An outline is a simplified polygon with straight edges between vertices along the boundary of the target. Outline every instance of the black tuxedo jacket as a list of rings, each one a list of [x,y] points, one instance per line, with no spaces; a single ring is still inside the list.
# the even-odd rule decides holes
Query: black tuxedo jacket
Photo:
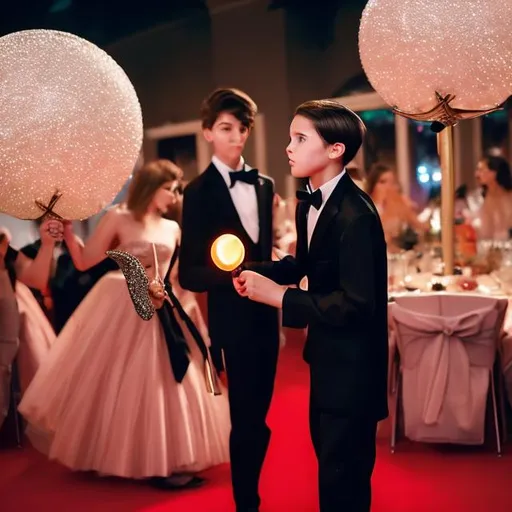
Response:
[[[367,416],[379,420],[387,416],[387,375],[388,353],[387,308],[387,264],[385,239],[379,216],[371,199],[353,183],[347,173],[340,180],[321,212],[314,230],[309,249],[307,243],[307,215],[310,207],[305,203],[299,203],[296,214],[297,234],[297,258],[287,257],[279,262],[252,267],[280,284],[297,284],[304,276],[308,276],[308,291],[292,288],[288,289],[283,298],[283,325],[298,328],[309,328],[303,357],[311,366],[311,398],[314,405],[324,408],[340,410],[348,415]]]
[[[266,261],[271,259],[272,243],[272,217],[274,190],[274,184],[270,178],[260,175],[256,188],[260,234],[257,250],[244,228],[223,177],[212,163],[202,174],[189,183],[184,192],[182,224],[182,236],[179,265],[179,280],[182,287],[195,292],[208,292],[208,316],[209,332],[213,347],[219,348],[231,343],[249,343],[275,342],[278,338],[278,314],[275,308],[253,302],[239,296],[233,287],[231,273],[219,270],[213,263],[210,254],[211,245],[218,236],[228,233],[234,234],[240,238],[248,256],[259,254],[257,260]]]

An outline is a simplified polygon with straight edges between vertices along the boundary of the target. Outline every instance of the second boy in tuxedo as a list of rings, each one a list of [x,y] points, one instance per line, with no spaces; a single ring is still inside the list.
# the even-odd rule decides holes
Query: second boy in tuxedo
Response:
[[[217,89],[205,100],[201,113],[204,135],[213,147],[213,158],[208,168],[188,185],[184,192],[182,220],[182,239],[179,268],[179,279],[183,288],[198,292],[208,292],[208,318],[213,356],[218,369],[223,371],[223,351],[228,382],[231,420],[230,452],[233,489],[237,512],[256,512],[259,508],[258,481],[270,438],[270,430],[266,424],[266,417],[272,398],[279,344],[278,313],[274,307],[252,302],[239,296],[233,288],[230,274],[216,268],[210,258],[210,249],[214,240],[222,234],[231,233],[239,237],[244,244],[247,258],[254,262],[270,260],[272,247],[272,209],[274,193],[273,181],[248,165],[241,156],[253,125],[257,109],[255,103],[247,94],[235,89]]]

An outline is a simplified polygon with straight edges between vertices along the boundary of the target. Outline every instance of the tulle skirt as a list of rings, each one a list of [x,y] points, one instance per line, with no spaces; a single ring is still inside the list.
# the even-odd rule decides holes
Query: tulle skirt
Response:
[[[94,470],[102,474],[133,478],[169,475],[180,472],[194,472],[228,461],[230,424],[227,391],[219,396],[208,395],[205,387],[202,356],[186,328],[178,317],[191,352],[191,360],[186,376],[180,384],[175,381],[163,332],[157,314],[149,321],[144,321],[136,314],[127,289],[126,281],[120,272],[111,272],[102,278],[84,300],[63,329],[23,397],[19,410],[34,427],[51,435],[48,456],[75,470]]]

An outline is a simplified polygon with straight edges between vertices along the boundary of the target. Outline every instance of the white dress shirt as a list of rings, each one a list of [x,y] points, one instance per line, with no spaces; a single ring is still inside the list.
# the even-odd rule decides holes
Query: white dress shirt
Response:
[[[345,168],[341,173],[322,185],[320,188],[322,195],[322,204],[318,210],[310,205],[307,221],[308,249],[310,244],[314,230],[316,226],[318,219],[327,201],[341,178],[345,173]],[[315,192],[312,188],[310,183],[309,188],[311,192]]]
[[[259,222],[257,197],[255,186],[238,180],[232,188],[231,186],[231,179],[229,173],[242,169],[246,172],[252,168],[245,163],[241,157],[238,169],[232,169],[215,156],[212,156],[212,162],[224,179],[243,227],[253,242],[257,243],[259,239],[259,233],[260,229]]]

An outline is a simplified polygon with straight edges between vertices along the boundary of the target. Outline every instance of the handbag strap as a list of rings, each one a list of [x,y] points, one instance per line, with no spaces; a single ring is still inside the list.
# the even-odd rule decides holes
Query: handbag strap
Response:
[[[161,280],[159,272],[159,267],[156,249],[156,247],[154,243],[152,243],[153,258],[155,277],[155,279],[159,281]]]

